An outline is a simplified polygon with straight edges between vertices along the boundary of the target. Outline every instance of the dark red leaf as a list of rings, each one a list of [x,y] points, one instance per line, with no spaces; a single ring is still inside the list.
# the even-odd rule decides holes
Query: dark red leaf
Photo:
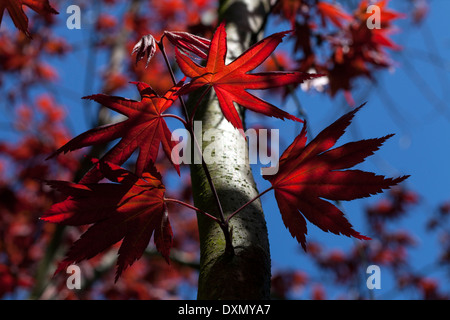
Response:
[[[212,39],[205,68],[199,65],[193,61],[185,54],[176,48],[176,56],[178,64],[183,73],[193,79],[180,89],[180,94],[185,94],[204,86],[210,86],[214,89],[224,116],[235,128],[244,129],[236,109],[233,103],[237,103],[243,107],[262,114],[282,119],[288,119],[303,122],[298,118],[249,93],[246,89],[258,90],[290,85],[291,84],[298,84],[306,80],[321,76],[299,72],[278,72],[248,73],[265,61],[279,44],[288,32],[282,32],[274,34],[262,40],[248,49],[232,62],[226,65],[225,60],[227,52],[227,43],[225,26],[223,22],[217,29]]]
[[[305,218],[324,231],[351,236],[360,239],[370,239],[354,230],[341,211],[334,205],[324,199],[337,201],[358,199],[379,193],[405,180],[408,176],[404,176],[394,179],[358,170],[346,170],[364,161],[366,157],[372,155],[391,135],[380,138],[351,142],[336,148],[331,149],[344,133],[356,113],[362,106],[342,116],[342,117],[318,134],[319,135],[306,146],[306,126],[304,126],[301,133],[285,151],[280,158],[278,172],[274,175],[264,175],[265,179],[271,182],[284,223],[291,233],[306,250],[306,237],[307,230]]]
[[[51,14],[59,14],[55,9],[51,7],[48,0],[0,0],[0,25],[1,23],[5,8],[7,10],[15,26],[29,37],[32,38],[28,30],[28,19],[23,10],[22,6],[25,5],[29,7],[36,12],[42,15]]]

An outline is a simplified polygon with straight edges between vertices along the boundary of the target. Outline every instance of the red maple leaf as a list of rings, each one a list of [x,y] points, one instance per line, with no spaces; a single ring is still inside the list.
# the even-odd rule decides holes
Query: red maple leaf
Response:
[[[97,162],[96,167],[111,181],[116,183],[79,184],[63,181],[47,181],[51,187],[63,193],[67,198],[63,201],[55,204],[40,218],[44,221],[74,226],[87,225],[93,224],[73,245],[68,252],[65,258],[59,265],[55,273],[65,269],[68,265],[89,259],[123,239],[118,254],[116,280],[120,277],[121,273],[136,260],[140,259],[153,234],[155,246],[168,262],[170,249],[172,245],[172,232],[164,199],[165,187],[161,182],[159,174],[153,169],[151,173],[145,172],[141,178],[126,170],[114,164],[105,162]]]
[[[227,45],[225,24],[221,23],[213,35],[207,58],[206,66],[202,67],[193,61],[176,47],[176,58],[181,71],[187,76],[191,78],[190,82],[185,84],[180,90],[180,94],[186,94],[204,86],[209,86],[213,88],[217,96],[220,106],[225,117],[235,128],[244,129],[241,120],[233,102],[253,111],[282,119],[288,119],[303,122],[298,118],[249,93],[246,89],[255,90],[265,89],[301,83],[305,80],[320,76],[299,72],[266,72],[249,74],[249,72],[257,67],[266,60],[279,44],[288,32],[282,32],[274,34],[260,41],[248,49],[232,62],[226,65],[225,60],[227,52]]]
[[[55,9],[51,7],[48,0],[0,0],[0,25],[2,20],[5,8],[7,10],[13,22],[16,27],[27,35],[27,37],[32,38],[28,30],[28,19],[26,15],[23,10],[22,6],[25,5],[29,7],[33,10],[42,15],[51,14],[59,14]]]
[[[158,153],[160,144],[171,162],[171,152],[175,144],[171,138],[171,133],[162,115],[173,103],[178,98],[175,94],[183,82],[182,81],[167,91],[163,97],[158,96],[148,84],[141,82],[133,82],[137,87],[141,96],[141,101],[137,101],[115,96],[100,94],[89,96],[82,98],[93,100],[128,117],[126,121],[99,127],[86,131],[73,139],[53,153],[50,158],[63,152],[66,153],[83,147],[101,144],[117,139],[122,138],[117,144],[102,157],[101,161],[106,161],[121,165],[130,157],[135,150],[140,149],[136,164],[136,175],[140,176],[151,161],[155,163]],[[83,178],[79,183],[93,183],[99,181],[103,176],[94,166]],[[176,161],[173,165],[179,174],[179,166]]]
[[[304,126],[300,134],[284,152],[280,158],[278,172],[274,175],[264,175],[263,177],[271,183],[285,225],[306,251],[306,241],[305,237],[307,230],[305,218],[324,231],[351,236],[360,239],[370,239],[354,230],[341,211],[335,206],[324,199],[335,201],[347,201],[370,196],[381,192],[405,180],[409,176],[404,176],[394,179],[358,170],[341,170],[350,168],[364,161],[366,157],[372,155],[391,135],[379,138],[351,142],[330,150],[344,133],[356,113],[362,106],[360,106],[342,117],[322,131],[321,133],[306,146],[306,126]]]
[[[296,25],[298,15],[301,13],[302,4],[303,6],[302,0],[278,0],[273,10],[274,13],[277,13],[284,17],[284,18],[290,22],[292,28],[294,29]]]

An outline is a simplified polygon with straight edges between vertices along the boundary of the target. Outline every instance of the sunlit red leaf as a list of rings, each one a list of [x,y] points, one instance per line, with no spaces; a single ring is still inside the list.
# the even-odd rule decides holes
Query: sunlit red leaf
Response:
[[[202,37],[198,36],[192,34],[187,32],[173,31],[165,31],[164,34],[171,43],[183,52],[188,54],[192,53],[203,59],[207,59],[207,54],[211,41]]]
[[[177,62],[183,73],[192,79],[180,89],[180,94],[186,94],[204,86],[209,86],[213,88],[217,96],[220,106],[225,117],[235,128],[242,129],[243,125],[234,104],[235,103],[253,111],[281,119],[289,119],[302,122],[302,120],[249,93],[245,90],[259,90],[301,83],[306,80],[320,76],[299,72],[276,72],[248,73],[265,61],[280,43],[287,32],[276,33],[262,40],[248,49],[232,62],[226,65],[225,60],[227,52],[227,43],[225,26],[222,22],[217,29],[212,39],[205,67],[200,66],[177,48],[176,53]]]
[[[335,205],[323,199],[335,201],[347,201],[370,196],[378,193],[405,180],[409,176],[404,176],[394,179],[359,170],[341,170],[350,168],[364,161],[366,157],[372,155],[391,135],[380,138],[350,142],[339,147],[331,149],[342,135],[356,113],[362,107],[359,107],[348,113],[319,133],[317,137],[306,145],[306,127],[304,126],[301,133],[280,157],[279,170],[275,175],[264,175],[275,191],[275,195],[284,223],[291,233],[306,250],[306,219],[324,231],[350,236],[360,239],[370,239],[354,230],[341,211]]]

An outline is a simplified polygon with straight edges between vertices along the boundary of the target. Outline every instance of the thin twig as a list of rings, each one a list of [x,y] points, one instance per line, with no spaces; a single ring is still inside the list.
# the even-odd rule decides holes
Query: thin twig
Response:
[[[203,92],[201,96],[199,98],[197,102],[192,111],[189,121],[190,126],[192,127],[193,125],[195,114],[199,106],[204,98],[211,89],[213,87],[209,86],[203,91]]]
[[[161,114],[160,117],[167,117],[174,118],[178,120],[183,123],[184,126],[186,127],[188,125],[186,121],[180,117],[174,114]]]
[[[227,222],[235,215],[241,211],[246,207],[252,203],[256,200],[258,199],[266,193],[272,190],[273,188],[273,186],[272,186],[267,189],[259,194],[257,196],[250,200],[232,213],[232,214],[229,215],[227,219]]]
[[[215,220],[220,226],[223,231],[226,243],[225,253],[234,254],[234,250],[232,246],[231,233],[230,235],[228,221],[226,220],[220,200],[212,178],[209,170],[202,154],[202,151],[193,130],[192,123],[188,122],[186,128],[189,132],[194,142],[196,148],[201,156],[202,163],[202,167],[216,203],[219,211],[219,220]],[[167,67],[174,85],[177,83],[173,70],[170,64],[166,53],[164,48],[163,41],[164,35],[157,44],[162,54]],[[186,104],[181,96],[179,96],[180,103],[181,103],[186,121],[189,121],[190,118]],[[202,101],[206,93],[200,97]],[[200,105],[200,101],[196,104]],[[194,112],[192,118],[192,120],[194,116]]]
[[[198,208],[180,200],[169,198],[167,198],[163,199],[167,202],[171,202],[179,204],[191,209],[199,213],[204,215],[213,220],[219,223],[221,222],[217,219],[217,218],[206,212]]]

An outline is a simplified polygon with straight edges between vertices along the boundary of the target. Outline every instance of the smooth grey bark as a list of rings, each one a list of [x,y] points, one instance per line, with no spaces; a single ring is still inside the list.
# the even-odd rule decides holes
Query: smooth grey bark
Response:
[[[200,237],[200,269],[198,289],[198,299],[269,299],[270,293],[271,263],[267,227],[259,198],[230,220],[230,229],[235,255],[225,254],[225,240],[223,232],[218,224],[202,215],[198,215],[198,222]],[[258,194],[248,159],[247,143],[241,133],[237,130],[224,118],[212,89],[208,101],[197,109],[196,120],[202,122],[202,136],[196,135],[198,141],[201,141],[204,156],[211,154],[212,144],[219,147],[212,151],[215,163],[208,163],[208,168],[215,185],[225,215],[226,217]],[[226,21],[228,51],[227,63],[238,56],[258,38],[257,34],[262,28],[266,15],[270,9],[269,0],[231,0],[220,2],[219,14],[222,21]],[[194,202],[196,206],[218,217],[219,211],[201,164],[192,164],[191,174]],[[194,94],[189,98],[188,107],[192,108],[198,95]],[[212,132],[214,137],[202,137],[204,133]],[[245,118],[242,108],[238,107],[241,118]],[[205,141],[206,138],[214,141]]]

